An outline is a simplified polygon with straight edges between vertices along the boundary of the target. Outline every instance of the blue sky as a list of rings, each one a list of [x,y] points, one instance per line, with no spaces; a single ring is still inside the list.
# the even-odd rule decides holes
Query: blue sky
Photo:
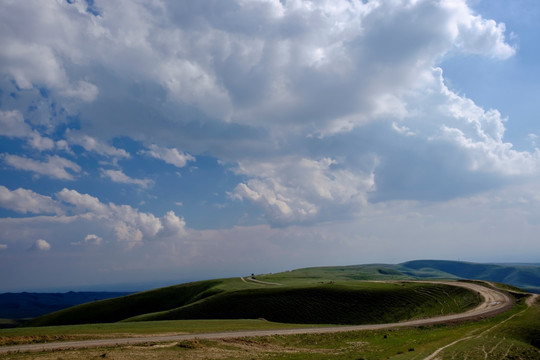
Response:
[[[540,92],[538,3],[532,0],[430,0],[310,1],[306,0],[148,1],[73,1],[5,1],[0,4],[0,269],[0,291],[105,288],[118,284],[171,283],[189,280],[279,271],[307,266],[398,262],[423,258],[494,262],[539,262],[540,140],[536,109]]]

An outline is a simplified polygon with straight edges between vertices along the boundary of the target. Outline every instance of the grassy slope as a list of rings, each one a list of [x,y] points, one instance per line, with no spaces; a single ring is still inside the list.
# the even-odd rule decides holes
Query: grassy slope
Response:
[[[161,313],[139,316],[131,320],[213,319],[262,318],[270,321],[286,323],[348,324],[386,323],[402,321],[408,319],[463,311],[477,304],[480,300],[477,294],[466,289],[447,285],[419,284],[412,283],[394,284],[372,283],[368,285],[342,282],[344,283],[320,284],[309,286],[262,288],[222,293],[195,303]]]
[[[222,291],[217,287],[221,284],[221,280],[210,280],[198,282],[178,285],[134,294],[118,298],[110,299],[88,303],[51,313],[37,318],[29,322],[27,326],[39,326],[62,325],[94,323],[105,323],[114,322],[138,315],[153,312],[167,310],[199,300],[206,297],[214,295]]]
[[[238,278],[203,281],[153,290],[120,298],[88,303],[43,316],[30,322],[28,326],[41,326],[115,322],[127,319],[138,320],[205,319],[252,319],[263,318],[271,321],[293,323],[322,323],[343,324],[397,321],[415,317],[434,315],[451,312],[458,312],[479,302],[476,295],[464,289],[434,285],[368,283],[359,280],[392,280],[408,278],[387,265],[367,265],[363,266],[333,267],[304,269],[269,275],[257,276],[258,280],[281,283],[281,287],[242,281]]]

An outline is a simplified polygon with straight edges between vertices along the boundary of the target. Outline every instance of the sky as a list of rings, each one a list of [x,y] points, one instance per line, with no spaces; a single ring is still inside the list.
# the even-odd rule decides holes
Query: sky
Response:
[[[0,0],[0,292],[128,288],[287,270],[310,266],[403,262],[416,259],[442,259],[482,262],[539,263],[540,250],[540,126],[537,109],[540,98],[539,2],[535,0],[176,0],[27,0]]]

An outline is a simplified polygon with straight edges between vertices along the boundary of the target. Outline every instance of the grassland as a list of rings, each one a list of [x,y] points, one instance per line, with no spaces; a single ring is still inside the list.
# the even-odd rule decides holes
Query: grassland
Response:
[[[306,286],[261,288],[222,293],[192,304],[168,311],[136,317],[128,320],[208,319],[264,318],[270,321],[286,323],[345,324],[367,324],[396,322],[410,319],[461,312],[475,306],[481,301],[477,294],[466,289],[449,285],[412,283],[370,283],[351,281]]]
[[[198,334],[203,333],[248,330],[264,330],[294,328],[305,328],[311,326],[304,324],[288,324],[271,322],[261,319],[214,320],[181,320],[161,321],[127,322],[95,324],[30,327],[22,327],[7,329],[0,329],[0,346],[61,341],[82,340],[109,338],[136,337],[158,334]],[[321,325],[310,325],[316,327]]]
[[[493,318],[453,325],[445,325],[372,331],[359,331],[339,333],[258,337],[217,340],[192,340],[162,344],[150,343],[134,346],[71,350],[67,349],[60,352],[50,352],[26,354],[9,354],[3,358],[16,360],[37,359],[43,360],[58,359],[98,359],[102,358],[119,359],[234,359],[335,359],[392,359],[403,360],[424,359],[438,351],[437,359],[466,359],[470,360],[491,359],[540,359],[540,302],[528,307],[525,303],[525,299],[521,298],[513,310]],[[156,326],[145,323],[124,323],[119,326]],[[179,326],[185,321],[167,323],[167,327],[175,323]]]
[[[124,321],[180,320],[193,319],[254,319],[263,318],[273,322],[307,324],[358,324],[395,322],[416,318],[462,312],[478,304],[481,299],[476,293],[464,288],[440,284],[427,284],[404,282],[368,282],[357,280],[341,280],[340,276],[330,277],[326,274],[313,273],[309,276],[293,272],[259,277],[264,281],[282,284],[270,285],[235,278],[197,282],[159,289],[118,298],[92,302],[42,316],[30,322],[29,326],[42,326],[105,323]]]
[[[475,306],[479,301],[477,293],[454,286],[401,281],[408,277],[386,265],[314,268],[256,276],[261,283],[239,278],[204,281],[157,289],[120,298],[92,302],[37,318],[33,324],[38,326],[0,330],[0,346],[38,342],[127,337],[142,337],[152,334],[199,334],[211,332],[316,327],[328,324],[355,324],[397,322],[403,320],[459,312]],[[528,307],[525,302],[527,297],[516,288],[500,285],[515,294],[517,305],[510,311],[494,318],[460,324],[322,334],[256,337],[215,340],[192,340],[124,346],[24,354],[7,354],[0,357],[10,359],[97,359],[102,357],[117,359],[409,359],[423,359],[438,351],[440,359],[540,359],[540,303]]]

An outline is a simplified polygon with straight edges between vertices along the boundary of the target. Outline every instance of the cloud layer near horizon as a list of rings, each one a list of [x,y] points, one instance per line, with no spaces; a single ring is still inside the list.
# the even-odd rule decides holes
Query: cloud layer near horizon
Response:
[[[228,219],[225,227],[252,226],[273,236],[260,235],[268,241],[291,227],[307,232],[335,221],[358,223],[375,211],[387,212],[392,219],[399,215],[394,209],[415,213],[426,203],[445,205],[519,184],[526,184],[538,175],[539,150],[520,150],[504,139],[507,122],[496,109],[484,109],[446,85],[442,61],[457,56],[481,56],[492,61],[504,61],[516,54],[516,47],[507,41],[504,25],[474,12],[465,1],[426,0],[350,1],[225,1],[45,1],[7,2],[2,4],[0,42],[0,136],[7,141],[0,154],[6,180],[0,187],[0,206],[8,211],[1,225],[11,230],[0,236],[3,255],[18,248],[13,243],[37,244],[38,239],[50,243],[47,254],[70,245],[107,247],[117,243],[124,252],[144,247],[147,240],[186,250],[185,264],[202,255],[193,244],[200,231],[224,232],[212,217],[190,233],[190,218],[204,219],[203,204],[212,203],[213,211]],[[59,247],[37,229],[28,236],[9,237],[17,227],[39,219],[44,233],[64,233],[54,241],[67,245]],[[177,188],[181,178],[185,198],[168,197],[163,187]],[[188,191],[205,183],[204,201],[188,200],[203,195]],[[187,204],[180,218],[173,210],[178,203]],[[294,242],[302,243],[299,230]]]

